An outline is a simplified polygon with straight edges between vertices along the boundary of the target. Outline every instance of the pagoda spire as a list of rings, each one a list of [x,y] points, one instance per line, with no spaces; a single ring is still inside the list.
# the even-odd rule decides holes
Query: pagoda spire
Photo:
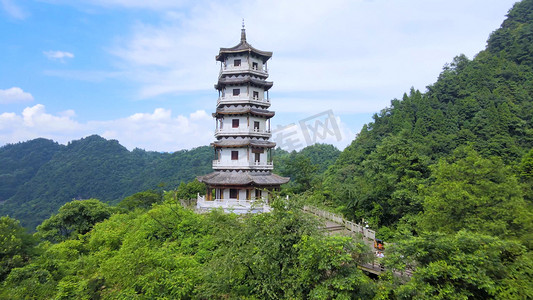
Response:
[[[246,34],[245,30],[244,17],[242,20],[241,38],[241,42],[246,42]]]

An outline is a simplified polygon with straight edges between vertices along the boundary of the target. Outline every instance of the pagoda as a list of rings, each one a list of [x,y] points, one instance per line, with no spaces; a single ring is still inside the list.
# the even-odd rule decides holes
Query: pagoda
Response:
[[[218,92],[216,111],[213,116],[216,120],[215,141],[211,144],[214,148],[215,156],[212,173],[197,177],[199,181],[205,183],[207,187],[206,196],[198,196],[197,208],[203,210],[218,208],[238,213],[257,212],[265,212],[270,210],[269,203],[272,191],[279,190],[281,184],[287,183],[291,179],[273,174],[272,151],[276,144],[270,141],[271,136],[270,121],[275,113],[269,110],[270,105],[269,90],[274,84],[270,81],[266,81],[268,74],[267,61],[272,57],[272,52],[257,50],[246,41],[246,34],[243,22],[240,43],[231,48],[221,48],[215,60],[220,63],[220,71],[217,82],[214,87]]]

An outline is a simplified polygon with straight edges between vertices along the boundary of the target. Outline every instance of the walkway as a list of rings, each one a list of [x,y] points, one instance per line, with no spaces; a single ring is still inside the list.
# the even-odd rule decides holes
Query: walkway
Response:
[[[333,213],[322,210],[312,206],[303,206],[303,211],[316,215],[325,221],[323,229],[331,234],[337,234],[354,237],[360,237],[370,248],[374,250],[375,231],[361,225],[345,219],[341,216]],[[386,270],[379,262],[379,258],[375,257],[371,263],[362,264],[358,266],[361,270],[377,275],[379,275]],[[395,275],[403,277],[406,276],[410,277],[413,273],[409,270],[405,272],[394,272]]]

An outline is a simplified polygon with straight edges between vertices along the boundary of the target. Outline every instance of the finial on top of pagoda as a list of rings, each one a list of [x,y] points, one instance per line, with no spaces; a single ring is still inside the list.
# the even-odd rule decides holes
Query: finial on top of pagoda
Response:
[[[241,42],[246,42],[246,34],[245,30],[244,17],[242,20],[241,38]]]

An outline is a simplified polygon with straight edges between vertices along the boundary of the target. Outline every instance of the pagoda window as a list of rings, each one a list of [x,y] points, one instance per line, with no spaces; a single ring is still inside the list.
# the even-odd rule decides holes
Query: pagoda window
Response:
[[[261,198],[261,190],[256,189],[255,192],[255,198],[257,199]]]
[[[240,94],[240,89],[233,89],[233,96],[239,96]]]
[[[260,127],[259,121],[254,121],[254,131],[259,131],[259,125]]]
[[[232,122],[232,128],[238,128],[239,126],[239,119],[233,119]]]
[[[258,63],[257,62],[253,62],[252,65],[252,69],[254,70],[258,70]]]
[[[260,162],[260,153],[255,153],[255,162]]]
[[[259,98],[259,92],[257,91],[253,91],[253,99],[258,100]]]
[[[234,160],[238,160],[238,156],[239,152],[237,151],[231,151],[231,159]]]
[[[235,59],[234,62],[234,67],[242,66],[241,65],[241,59]]]
[[[238,199],[238,189],[230,189],[230,199]]]

